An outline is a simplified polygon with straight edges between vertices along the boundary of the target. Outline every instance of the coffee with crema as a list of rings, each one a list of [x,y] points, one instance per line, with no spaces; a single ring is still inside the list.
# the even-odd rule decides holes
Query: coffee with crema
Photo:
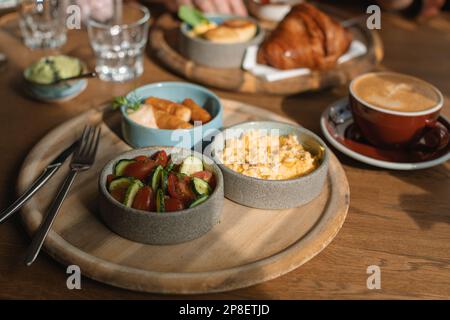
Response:
[[[365,102],[376,107],[401,112],[419,112],[434,108],[439,102],[439,97],[435,89],[431,85],[424,81],[410,76],[393,73],[374,73],[358,78],[352,85],[352,90],[354,95]]]

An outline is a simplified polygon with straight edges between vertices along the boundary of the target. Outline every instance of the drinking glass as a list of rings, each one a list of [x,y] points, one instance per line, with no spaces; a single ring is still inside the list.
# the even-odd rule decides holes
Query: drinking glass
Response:
[[[68,0],[21,0],[19,10],[21,18],[19,23],[23,39],[26,46],[33,49],[42,48],[56,48],[61,46],[66,43],[67,38],[66,19],[67,15],[66,10],[67,10]]]
[[[116,1],[113,17],[105,21],[101,21],[96,17],[91,15],[88,20],[88,30],[90,42],[96,57],[96,70],[101,80],[121,82],[133,79],[140,76],[143,72],[144,68],[143,61],[144,50],[147,42],[150,19],[150,11],[145,7],[135,3],[123,4]]]

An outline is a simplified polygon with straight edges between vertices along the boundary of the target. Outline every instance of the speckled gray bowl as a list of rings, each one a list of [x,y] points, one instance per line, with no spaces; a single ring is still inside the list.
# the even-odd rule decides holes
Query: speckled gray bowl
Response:
[[[224,20],[234,18],[247,19],[257,24],[257,33],[254,38],[246,42],[228,44],[216,43],[197,37],[193,37],[189,35],[189,26],[185,23],[181,24],[180,31],[180,38],[179,47],[180,51],[184,56],[198,64],[214,68],[241,68],[246,49],[251,46],[260,44],[264,38],[264,31],[254,19],[227,15],[205,15],[214,22],[219,23]]]
[[[219,165],[223,173],[225,189],[225,197],[240,204],[250,207],[264,209],[284,209],[297,207],[305,204],[311,201],[319,195],[323,189],[328,170],[329,157],[326,145],[320,138],[310,131],[304,128],[286,123],[267,121],[262,121],[258,122],[249,122],[236,125],[227,129],[215,138],[211,149],[214,159]],[[224,138],[238,137],[244,132],[253,129],[277,129],[280,135],[284,135],[292,133],[297,135],[299,142],[303,144],[308,151],[320,157],[320,164],[318,168],[307,175],[297,178],[286,180],[264,180],[243,175],[232,170],[223,165],[217,156],[217,152],[223,150],[224,143]]]
[[[109,162],[103,169],[99,177],[100,205],[100,215],[109,228],[118,234],[133,241],[157,245],[174,244],[193,240],[205,234],[215,225],[220,222],[224,199],[223,176],[218,166],[209,158],[203,157],[205,167],[216,175],[217,186],[208,200],[195,208],[174,212],[161,213],[141,211],[126,207],[114,199],[107,190],[106,185],[107,175],[111,174],[114,166],[120,159],[131,159],[140,155],[149,156],[160,150],[165,150],[176,161],[181,161],[191,154],[201,158],[201,154],[185,149],[173,147],[151,147],[138,149],[122,154]]]

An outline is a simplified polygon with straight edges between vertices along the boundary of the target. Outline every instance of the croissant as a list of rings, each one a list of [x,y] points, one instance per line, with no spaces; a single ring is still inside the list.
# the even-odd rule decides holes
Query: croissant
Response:
[[[311,68],[309,69],[322,70],[332,68],[336,63],[339,57],[347,51],[351,43],[352,37],[350,32],[333,19],[318,9],[311,5],[306,3],[302,3],[293,7],[291,11],[264,42],[261,46],[258,52],[258,63],[269,65],[278,69]]]

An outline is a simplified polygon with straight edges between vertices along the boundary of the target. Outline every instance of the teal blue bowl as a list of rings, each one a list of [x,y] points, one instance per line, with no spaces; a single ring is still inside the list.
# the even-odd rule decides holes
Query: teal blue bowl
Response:
[[[30,68],[26,68],[23,73],[23,78],[25,82],[27,92],[33,97],[39,100],[44,101],[52,102],[63,101],[69,100],[75,97],[85,90],[88,84],[88,79],[79,79],[61,82],[56,84],[40,84],[27,79],[29,79]],[[87,71],[87,67],[85,63],[79,60],[80,68],[79,75]]]
[[[144,100],[152,96],[180,103],[187,98],[191,98],[198,104],[207,110],[212,115],[212,120],[205,125],[187,129],[171,130],[148,128],[137,123],[129,118],[124,105],[121,109],[122,117],[122,133],[125,140],[128,144],[134,148],[139,148],[155,146],[171,146],[190,149],[194,147],[203,147],[211,141],[212,137],[219,133],[222,126],[223,110],[223,106],[219,97],[209,90],[203,87],[192,84],[180,82],[162,82],[143,86],[129,93],[127,97],[131,99],[134,97]]]
[[[29,93],[35,98],[39,100],[52,102],[53,101],[64,101],[69,100],[73,98],[79,94],[84,91],[87,86],[88,82],[86,79],[80,79],[82,80],[64,82],[60,84],[52,85],[43,85],[27,83],[27,88]]]

